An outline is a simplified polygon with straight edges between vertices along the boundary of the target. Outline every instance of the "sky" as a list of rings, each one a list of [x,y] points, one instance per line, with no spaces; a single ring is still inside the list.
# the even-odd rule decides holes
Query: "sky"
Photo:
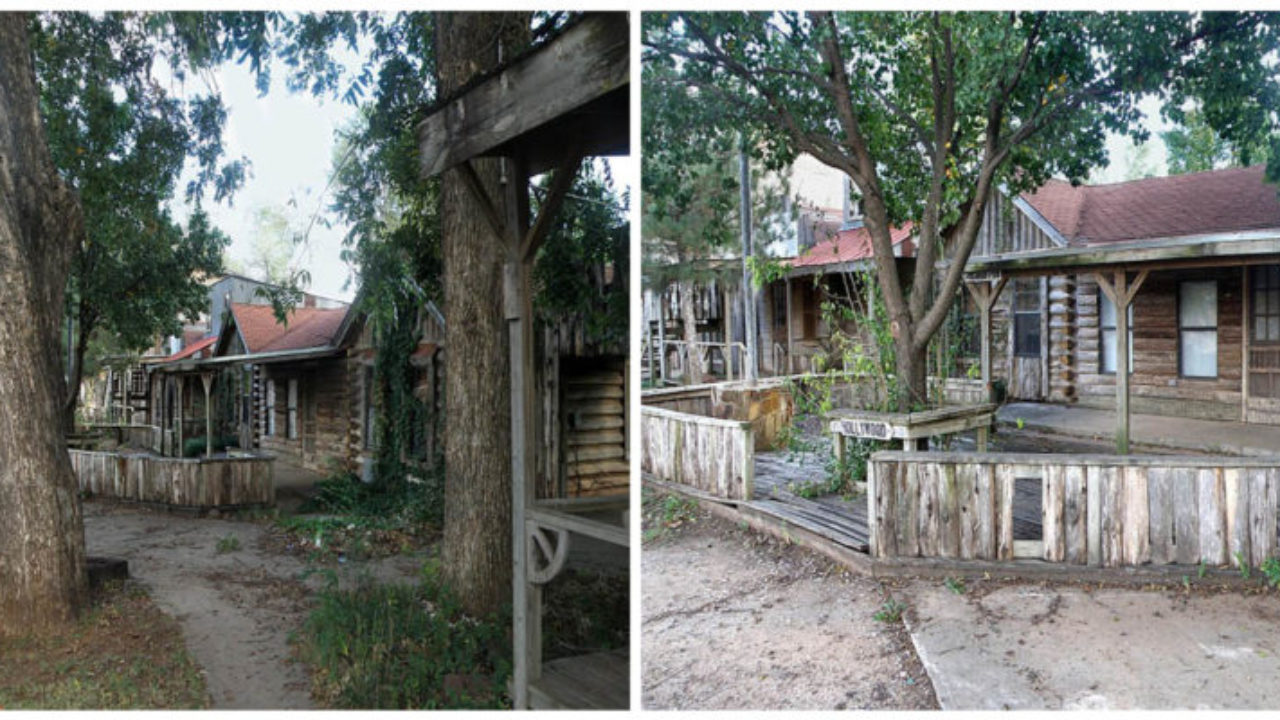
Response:
[[[318,98],[308,93],[290,93],[284,85],[284,68],[276,66],[270,91],[260,98],[247,66],[226,65],[213,75],[229,113],[223,135],[227,159],[245,156],[253,163],[244,187],[232,198],[233,205],[205,203],[213,222],[233,240],[227,254],[232,261],[249,266],[255,233],[254,212],[259,208],[280,208],[299,228],[306,226],[318,207],[327,206],[331,198],[323,193],[330,176],[335,132],[350,123],[357,109],[336,99]],[[351,281],[352,269],[341,260],[342,241],[348,228],[329,215],[336,222],[328,229],[318,222],[311,227],[307,242],[294,248],[293,263],[295,269],[307,269],[312,277],[309,292],[331,298],[350,301],[358,288]],[[614,180],[621,186],[634,176],[635,164],[630,158],[611,158]],[[184,220],[190,208],[179,206],[175,213]],[[189,177],[183,177],[178,187],[184,187]]]

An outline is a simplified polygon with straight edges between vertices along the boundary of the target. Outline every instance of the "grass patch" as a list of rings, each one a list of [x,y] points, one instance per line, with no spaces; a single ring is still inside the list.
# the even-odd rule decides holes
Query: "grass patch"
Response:
[[[73,626],[52,636],[0,639],[0,709],[202,709],[210,705],[202,674],[188,655],[177,622],[159,610],[139,586],[129,583],[112,582],[95,591],[90,610]]]
[[[367,585],[346,591],[328,590],[320,594],[318,604],[303,628],[298,649],[303,660],[311,666],[313,695],[326,707],[344,709],[371,708],[391,709],[506,708],[510,704],[504,687],[511,672],[510,616],[477,619],[466,616],[434,571],[426,571],[420,585]]]
[[[216,546],[216,554],[223,554],[240,550],[240,542],[238,537],[232,534],[228,534],[217,541]]]
[[[669,530],[674,530],[697,519],[699,507],[697,501],[674,494],[660,493],[650,493],[646,492],[643,502],[644,511],[642,515],[643,527],[642,540],[646,542],[658,539]]]

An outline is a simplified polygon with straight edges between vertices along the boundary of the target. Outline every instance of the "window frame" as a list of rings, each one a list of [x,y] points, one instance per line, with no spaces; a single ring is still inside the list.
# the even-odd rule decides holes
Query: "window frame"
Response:
[[[1219,283],[1217,279],[1209,280],[1182,280],[1178,282],[1178,289],[1175,308],[1178,333],[1177,355],[1178,359],[1178,378],[1188,380],[1217,380],[1220,376],[1220,370],[1217,356],[1219,347],[1218,343],[1219,327]],[[1184,303],[1184,287],[1195,284],[1212,284],[1214,290],[1213,294],[1214,302],[1214,326],[1184,326],[1182,311]],[[1192,333],[1207,333],[1211,331],[1214,336],[1214,375],[1190,375],[1186,374],[1183,344],[1185,334]]]
[[[1273,338],[1262,339],[1258,337],[1259,319],[1268,320],[1275,318],[1280,318],[1280,303],[1273,311],[1259,313],[1259,294],[1262,292],[1280,290],[1280,265],[1259,265],[1251,267],[1249,307],[1249,342],[1254,345],[1269,346],[1280,345],[1280,334]],[[1269,274],[1271,282],[1262,282],[1262,277]]]
[[[1025,280],[1015,279],[1010,308],[1010,323],[1013,335],[1013,354],[1014,358],[1033,359],[1041,360],[1043,347],[1043,300],[1042,285],[1039,279]],[[1035,333],[1034,351],[1022,347],[1020,328],[1022,323],[1033,322]],[[1034,292],[1036,308],[1033,310],[1019,309],[1019,299],[1028,296]]]
[[[1099,330],[1098,341],[1098,371],[1100,375],[1114,376],[1116,373],[1115,369],[1107,370],[1105,364],[1108,355],[1104,352],[1105,344],[1103,339],[1106,332],[1117,333],[1118,327],[1114,323],[1118,321],[1118,312],[1112,311],[1117,318],[1112,325],[1103,325],[1103,303],[1114,304],[1102,289],[1098,286],[1098,326]],[[1132,376],[1134,357],[1134,304],[1131,300],[1127,308],[1128,322],[1128,372]]]

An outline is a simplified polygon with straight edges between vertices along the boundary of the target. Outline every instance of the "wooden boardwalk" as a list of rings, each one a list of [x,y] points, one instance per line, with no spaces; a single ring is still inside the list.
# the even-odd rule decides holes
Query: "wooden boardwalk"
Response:
[[[825,481],[826,475],[822,452],[796,453],[778,451],[756,453],[754,467],[754,496],[747,506],[817,534],[839,544],[860,552],[868,552],[869,535],[867,519],[867,501],[864,492],[845,496],[830,493],[806,498],[803,489]],[[1033,540],[1042,538],[1040,511],[1042,499],[1040,480],[1017,482],[1015,486],[1014,537],[1018,540]]]

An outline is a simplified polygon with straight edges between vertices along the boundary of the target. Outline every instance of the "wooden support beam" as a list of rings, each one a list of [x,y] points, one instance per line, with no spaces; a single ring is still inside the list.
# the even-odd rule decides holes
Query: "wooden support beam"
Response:
[[[212,423],[211,389],[214,378],[213,372],[202,372],[200,376],[204,390],[205,399],[206,421],[206,435],[205,439],[206,449],[205,457],[212,457],[213,452]]]
[[[1131,349],[1129,345],[1129,308],[1134,298],[1149,274],[1149,270],[1141,270],[1131,283],[1126,270],[1121,269],[1114,272],[1110,279],[1103,273],[1096,273],[1098,285],[1112,302],[1116,313],[1116,428],[1115,433],[1117,453],[1128,454],[1130,442],[1130,375],[1129,366]]]
[[[988,402],[993,400],[991,357],[991,312],[1008,279],[1005,275],[992,280],[969,281],[964,284],[973,296],[980,312],[980,362],[982,383],[988,395]]]
[[[1251,330],[1250,326],[1251,300],[1250,274],[1248,266],[1241,268],[1242,277],[1241,282],[1242,293],[1241,344],[1241,422],[1248,422],[1248,401],[1250,386],[1250,362]]]
[[[572,148],[554,173],[548,193],[541,203],[537,217],[522,241],[521,256],[526,262],[532,262],[533,257],[544,240],[558,214],[563,201],[579,171],[584,157],[577,148]]]
[[[785,280],[785,310],[786,316],[785,320],[786,334],[787,366],[787,374],[794,374],[793,347],[792,312],[792,287],[790,275]]]
[[[480,206],[484,217],[497,237],[503,238],[507,237],[506,226],[499,216],[492,199],[483,186],[470,160],[461,163],[458,167],[465,186]]]

